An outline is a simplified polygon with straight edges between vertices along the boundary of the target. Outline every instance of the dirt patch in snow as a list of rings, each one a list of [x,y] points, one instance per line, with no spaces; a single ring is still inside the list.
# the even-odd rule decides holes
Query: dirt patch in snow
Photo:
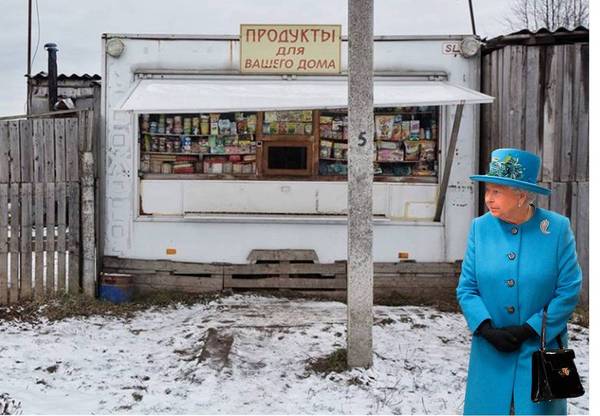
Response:
[[[164,291],[134,298],[130,303],[115,304],[101,299],[96,299],[83,295],[72,295],[66,294],[46,297],[38,300],[21,302],[13,305],[0,307],[0,321],[17,321],[33,323],[37,323],[43,318],[52,321],[59,321],[70,317],[111,316],[128,319],[132,318],[137,312],[153,308],[173,307],[182,304],[186,305],[203,304],[224,297],[220,294],[193,294],[180,292]]]
[[[209,328],[207,331],[202,351],[198,360],[198,362],[206,362],[208,366],[218,371],[222,370],[224,367],[229,365],[229,356],[233,342],[233,336],[229,334],[223,333],[214,328]]]
[[[340,348],[325,356],[313,359],[310,359],[307,363],[305,370],[326,375],[332,372],[340,373],[348,370],[347,361],[347,350],[344,348]]]

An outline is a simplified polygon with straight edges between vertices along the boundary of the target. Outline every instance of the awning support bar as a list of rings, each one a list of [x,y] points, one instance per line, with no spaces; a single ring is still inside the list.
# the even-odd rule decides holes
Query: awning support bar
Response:
[[[447,189],[455,152],[457,140],[463,113],[464,103],[457,104],[457,106],[450,138],[445,166],[439,194],[434,218],[434,222],[440,222],[442,211],[444,206]]]

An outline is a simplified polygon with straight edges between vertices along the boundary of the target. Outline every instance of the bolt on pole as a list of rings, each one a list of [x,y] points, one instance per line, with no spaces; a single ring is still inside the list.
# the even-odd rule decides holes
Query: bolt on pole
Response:
[[[349,0],[348,15],[348,112],[349,134],[348,177],[348,241],[347,298],[348,327],[347,334],[347,363],[349,367],[368,367],[372,366],[373,286],[373,257],[372,253],[373,239],[372,216],[373,164],[373,39],[373,0]]]

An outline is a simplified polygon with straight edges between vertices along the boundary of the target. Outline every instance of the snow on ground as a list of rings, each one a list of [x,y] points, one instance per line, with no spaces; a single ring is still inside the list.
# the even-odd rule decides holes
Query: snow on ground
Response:
[[[275,298],[252,295],[233,295],[206,304],[140,312],[131,320],[97,317],[38,324],[0,322],[0,392],[21,403],[23,414],[153,413],[188,414],[192,413],[261,414],[317,413],[321,414],[378,413],[414,414],[462,413],[470,335],[461,314],[443,313],[431,308],[375,306],[374,311],[374,363],[372,368],[321,375],[306,370],[307,360],[324,356],[345,346],[346,307],[343,303]],[[571,326],[571,347],[576,351],[577,365],[588,390],[588,329]],[[570,401],[569,413],[588,414],[588,395]]]

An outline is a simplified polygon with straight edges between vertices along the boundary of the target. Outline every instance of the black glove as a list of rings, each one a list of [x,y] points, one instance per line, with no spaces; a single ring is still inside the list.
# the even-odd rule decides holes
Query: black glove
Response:
[[[511,326],[500,328],[509,332],[516,337],[519,344],[522,344],[524,341],[537,334],[530,325],[526,324],[515,326]]]
[[[478,327],[477,332],[482,336],[498,350],[504,352],[511,352],[515,351],[519,348],[521,343],[518,341],[517,337],[507,330],[492,327],[490,320],[486,320]]]

